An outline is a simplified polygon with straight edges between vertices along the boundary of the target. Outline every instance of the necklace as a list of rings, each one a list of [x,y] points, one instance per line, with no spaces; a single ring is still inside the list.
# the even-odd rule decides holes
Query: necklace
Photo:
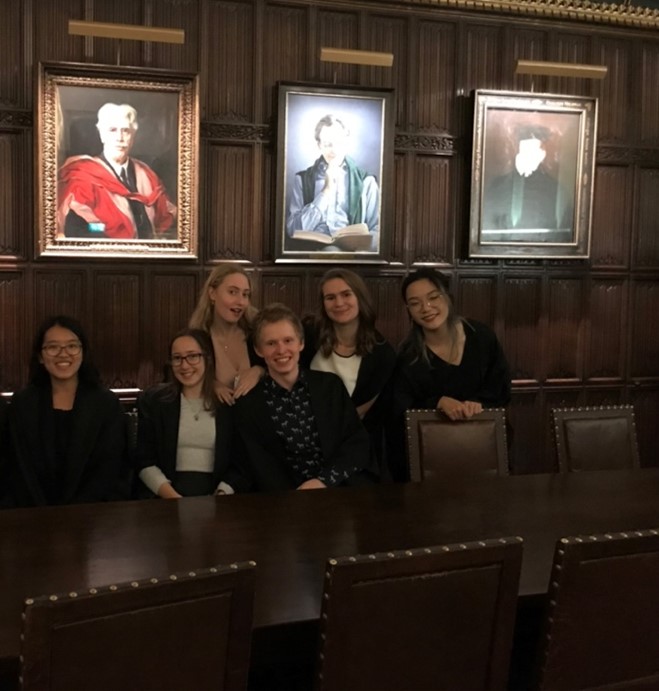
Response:
[[[189,399],[183,395],[183,399],[192,414],[194,420],[199,422],[199,418],[204,408],[204,401],[202,398],[196,399]]]

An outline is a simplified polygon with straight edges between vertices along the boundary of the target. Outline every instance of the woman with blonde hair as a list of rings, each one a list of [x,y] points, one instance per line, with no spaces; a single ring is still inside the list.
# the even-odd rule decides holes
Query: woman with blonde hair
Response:
[[[198,302],[189,322],[189,328],[205,330],[211,337],[215,356],[215,369],[216,389],[218,397],[223,403],[230,405],[253,388],[264,374],[264,369],[252,347],[250,339],[251,323],[257,311],[251,305],[251,285],[248,275],[242,267],[232,264],[220,264],[212,270],[202,289]]]

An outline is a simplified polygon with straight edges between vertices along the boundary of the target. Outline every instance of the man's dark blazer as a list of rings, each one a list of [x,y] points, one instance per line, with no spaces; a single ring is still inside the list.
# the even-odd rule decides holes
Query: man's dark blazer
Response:
[[[64,504],[94,502],[126,498],[126,489],[122,475],[125,468],[126,429],[125,418],[118,399],[112,392],[101,387],[87,386],[81,383],[78,387],[72,411],[73,418],[67,458],[67,468],[59,503]],[[52,411],[52,394],[50,388],[31,385],[13,396],[7,415],[9,449],[1,483],[4,505],[19,507],[43,506],[48,504],[48,489],[42,486],[37,468],[47,458],[52,468],[55,463],[55,423]]]
[[[303,374],[307,379],[312,408],[316,421],[324,464],[339,471],[356,469],[344,484],[367,484],[375,481],[377,476],[372,473],[369,450],[369,439],[340,378],[331,373],[308,371]],[[284,442],[278,436],[267,406],[264,391],[264,378],[252,391],[237,400],[234,406],[235,424],[244,449],[240,459],[243,476],[227,478],[227,482],[237,491],[271,491],[295,489],[300,483],[293,470],[287,463]]]
[[[174,479],[176,471],[176,463],[181,399],[179,395],[171,396],[167,385],[158,385],[143,392],[138,399],[138,425],[136,459],[137,473],[149,466],[157,466],[170,481]],[[215,412],[215,425],[216,429],[214,475],[215,486],[224,479],[232,457],[233,419],[231,408],[225,405],[219,405]]]

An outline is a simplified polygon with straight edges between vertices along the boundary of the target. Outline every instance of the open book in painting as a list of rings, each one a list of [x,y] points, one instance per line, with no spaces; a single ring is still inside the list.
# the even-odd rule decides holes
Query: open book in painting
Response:
[[[298,230],[293,233],[292,239],[318,243],[325,245],[336,245],[340,250],[353,252],[360,251],[369,251],[371,247],[372,236],[369,232],[368,227],[365,223],[360,223],[347,226],[341,229],[333,236],[328,235],[317,231]]]

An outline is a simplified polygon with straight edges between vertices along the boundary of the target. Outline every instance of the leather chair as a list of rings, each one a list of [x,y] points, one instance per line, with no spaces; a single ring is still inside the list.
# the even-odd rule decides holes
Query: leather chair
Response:
[[[239,691],[247,688],[255,575],[255,563],[251,562],[117,585],[88,590],[34,598],[25,601],[22,653],[22,691],[160,691],[193,689],[197,691]]]
[[[505,411],[501,409],[488,409],[468,420],[454,422],[437,410],[414,409],[406,411],[407,452],[410,478],[413,482],[437,475],[455,476],[482,473],[505,475],[509,474],[507,448]]]
[[[320,652],[315,685],[316,691],[398,691],[436,689],[463,691],[506,689],[515,618],[522,553],[522,538],[504,539],[331,559],[327,562],[320,626]]]
[[[619,406],[564,408],[552,409],[559,472],[574,471],[638,468],[640,465],[633,406]]]
[[[549,602],[538,675],[538,688],[543,690],[612,689],[658,689],[659,682],[659,529],[581,537],[564,538],[557,543],[549,591]]]

